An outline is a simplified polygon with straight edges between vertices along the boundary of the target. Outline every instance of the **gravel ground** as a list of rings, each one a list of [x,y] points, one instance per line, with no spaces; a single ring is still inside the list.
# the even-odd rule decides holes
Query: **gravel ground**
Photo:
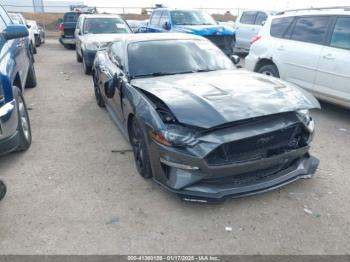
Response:
[[[39,48],[36,58],[36,67],[39,84],[37,88],[25,92],[32,122],[33,144],[28,152],[20,154],[16,153],[0,158],[0,176],[8,184],[8,194],[0,204],[0,254],[202,254],[339,254],[350,253],[350,203],[345,200],[349,198],[350,140],[350,111],[323,103],[323,110],[313,113],[317,123],[317,132],[313,146],[313,154],[321,160],[321,165],[314,179],[300,181],[273,192],[246,198],[231,200],[219,205],[190,204],[179,201],[176,196],[164,190],[151,181],[147,181],[138,176],[130,153],[120,154],[111,151],[130,148],[106,112],[97,107],[94,99],[91,77],[83,75],[81,65],[75,61],[75,51],[63,49],[55,40],[49,39],[45,45]]]

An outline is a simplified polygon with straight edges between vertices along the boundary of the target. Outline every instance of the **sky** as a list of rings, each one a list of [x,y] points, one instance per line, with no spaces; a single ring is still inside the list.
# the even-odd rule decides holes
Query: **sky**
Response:
[[[163,4],[168,7],[189,8],[217,8],[238,9],[236,8],[245,9],[254,9],[277,10],[281,10],[299,8],[303,8],[313,6],[313,7],[334,6],[345,6],[350,5],[350,0],[273,0],[210,0],[203,0],[199,1],[195,0],[190,1],[188,0],[84,0],[85,4],[95,6],[102,6],[133,7],[152,6],[155,4]]]

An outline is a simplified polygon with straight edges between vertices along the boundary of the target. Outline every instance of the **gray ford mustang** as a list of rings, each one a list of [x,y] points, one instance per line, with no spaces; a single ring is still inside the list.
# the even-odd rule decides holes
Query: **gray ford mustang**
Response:
[[[93,68],[93,77],[97,104],[102,107],[106,107],[112,118],[131,144],[138,172],[145,178],[153,178],[157,183],[178,194],[183,200],[198,202],[222,201],[227,198],[245,196],[268,191],[302,178],[311,178],[317,169],[319,161],[308,154],[314,131],[314,122],[309,113],[309,109],[320,108],[319,104],[313,96],[293,85],[274,78],[253,73],[240,69],[215,46],[207,40],[196,35],[175,34],[149,34],[123,35],[106,49],[98,51]]]

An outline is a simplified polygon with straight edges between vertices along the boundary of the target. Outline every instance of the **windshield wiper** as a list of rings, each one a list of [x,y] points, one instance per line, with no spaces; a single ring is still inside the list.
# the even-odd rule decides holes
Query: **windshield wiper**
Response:
[[[131,77],[131,79],[146,77],[151,77],[164,76],[169,75],[186,74],[199,72],[196,70],[191,70],[193,71],[176,72],[157,72],[149,74],[136,75]]]

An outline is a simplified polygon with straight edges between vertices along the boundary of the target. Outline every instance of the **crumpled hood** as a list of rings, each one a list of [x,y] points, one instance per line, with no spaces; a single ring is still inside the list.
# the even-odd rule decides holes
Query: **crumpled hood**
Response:
[[[202,36],[221,35],[228,35],[230,36],[234,34],[234,29],[228,26],[222,25],[174,25],[172,31],[175,32],[188,33]]]
[[[267,115],[304,109],[320,108],[318,101],[310,94],[294,85],[290,84],[278,79],[242,70],[223,70],[204,73],[198,73],[167,76],[138,79],[132,80],[131,84],[136,87],[144,90],[154,95],[163,101],[169,108],[180,123],[205,128],[209,128],[231,122]]]
[[[125,34],[88,34],[83,36],[83,42],[95,42],[106,43],[115,41],[122,38]]]

